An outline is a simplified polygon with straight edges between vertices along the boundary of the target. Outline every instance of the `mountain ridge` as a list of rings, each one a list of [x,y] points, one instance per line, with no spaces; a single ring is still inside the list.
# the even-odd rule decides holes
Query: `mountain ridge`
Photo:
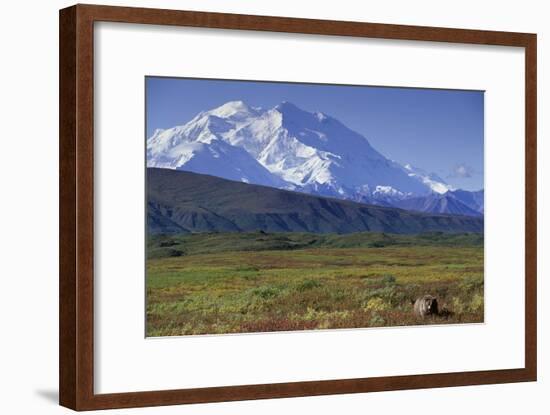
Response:
[[[168,169],[147,168],[148,212],[147,218],[149,233],[230,232],[256,231],[281,232],[347,233],[371,231],[408,234],[437,231],[453,233],[472,232],[483,233],[483,219],[468,216],[436,215],[409,212],[401,209],[367,205],[351,201],[317,196],[291,191],[227,180],[218,177]]]

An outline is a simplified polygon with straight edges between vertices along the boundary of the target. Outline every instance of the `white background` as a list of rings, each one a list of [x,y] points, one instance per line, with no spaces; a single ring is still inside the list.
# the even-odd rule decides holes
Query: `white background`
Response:
[[[518,48],[343,38],[198,29],[98,23],[94,45],[96,61],[95,74],[95,214],[95,392],[100,393],[188,388],[242,384],[253,384],[511,368],[524,367],[524,314],[522,309],[524,272],[524,116],[524,51]],[[153,74],[319,82],[485,90],[485,184],[486,190],[485,285],[486,291],[485,324],[453,325],[438,327],[316,331],[248,335],[202,336],[144,340],[144,183],[143,76]],[[280,59],[283,49],[285,59],[294,65],[280,65]],[[233,62],[228,68],[218,62]]]
[[[3,295],[0,304],[2,331],[0,357],[2,396],[0,407],[4,413],[61,413],[67,411],[55,405],[57,385],[57,81],[57,9],[69,4],[61,1],[30,1],[3,7],[1,85],[3,148],[1,168],[2,202],[0,209]],[[379,4],[349,1],[330,2],[300,3],[282,0],[266,4],[250,1],[138,1],[123,2],[106,2],[112,4],[137,5],[334,19],[536,32],[539,37],[539,297],[548,295],[548,282],[544,278],[550,271],[550,260],[544,257],[544,247],[549,235],[548,220],[540,214],[548,208],[550,192],[541,188],[550,174],[548,144],[543,140],[550,130],[543,116],[549,109],[549,83],[545,74],[550,45],[545,42],[548,11],[542,9],[544,2],[463,1],[454,3],[432,1],[390,1]],[[504,385],[354,395],[201,405],[123,411],[127,413],[233,414],[279,413],[285,411],[296,413],[363,413],[367,411],[421,413],[427,408],[449,414],[496,412],[503,414],[546,413],[550,405],[548,373],[550,367],[543,349],[547,343],[549,332],[547,321],[550,305],[539,302],[539,383]]]

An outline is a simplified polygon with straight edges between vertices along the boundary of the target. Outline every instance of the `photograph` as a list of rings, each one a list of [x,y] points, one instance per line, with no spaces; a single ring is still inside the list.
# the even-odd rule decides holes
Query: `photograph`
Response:
[[[146,77],[146,333],[147,337],[465,323],[484,322],[484,91],[476,91],[158,77]]]

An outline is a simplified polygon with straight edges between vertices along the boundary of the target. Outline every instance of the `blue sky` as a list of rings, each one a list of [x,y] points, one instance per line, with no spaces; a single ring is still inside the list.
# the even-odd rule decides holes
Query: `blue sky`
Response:
[[[321,111],[338,119],[350,128],[364,135],[375,148],[387,157],[402,163],[410,163],[427,171],[436,173],[455,187],[471,190],[483,189],[484,131],[484,94],[480,91],[441,90],[427,89],[310,84],[146,77],[146,97],[147,137],[157,128],[167,128],[184,124],[201,111],[211,109],[233,100],[242,100],[252,106],[270,108],[286,100],[307,111]]]

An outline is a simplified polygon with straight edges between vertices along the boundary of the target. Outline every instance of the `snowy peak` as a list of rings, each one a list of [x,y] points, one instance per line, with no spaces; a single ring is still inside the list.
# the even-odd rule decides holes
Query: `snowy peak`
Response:
[[[216,116],[221,118],[225,118],[242,119],[252,116],[257,116],[259,112],[258,110],[250,107],[242,101],[230,101],[208,112],[207,114]]]
[[[397,197],[402,198],[406,196],[404,193],[391,187],[392,186],[376,186],[376,188],[373,193],[374,196],[382,196]]]
[[[383,200],[387,203],[394,199],[401,200],[411,195],[420,196],[434,192],[443,193],[451,189],[442,179],[409,165],[403,166],[386,158],[372,147],[365,137],[349,128],[333,117],[320,112],[308,112],[287,101],[281,103],[270,109],[253,108],[241,100],[228,102],[216,108],[198,113],[189,123],[164,130],[156,130],[147,141],[147,166],[191,171],[254,184],[258,184],[315,194],[359,201]]]
[[[403,167],[409,176],[421,182],[430,188],[434,192],[439,194],[443,194],[450,190],[454,190],[454,188],[446,183],[444,180],[434,173],[428,173],[424,170],[417,167],[415,167],[410,164],[405,164]]]

